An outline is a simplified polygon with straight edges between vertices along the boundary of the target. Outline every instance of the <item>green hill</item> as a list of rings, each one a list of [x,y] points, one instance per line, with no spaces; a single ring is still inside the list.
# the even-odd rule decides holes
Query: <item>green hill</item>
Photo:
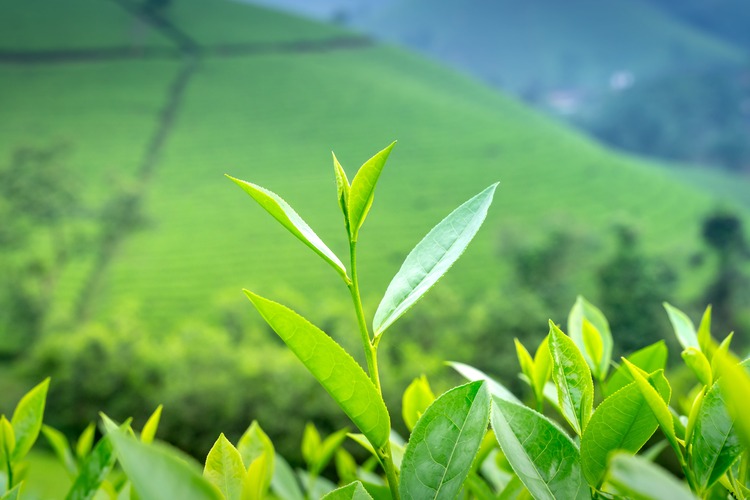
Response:
[[[43,22],[27,22],[25,32],[28,61],[6,55],[19,49],[19,37],[1,38],[0,92],[0,150],[6,158],[18,145],[68,144],[67,162],[81,174],[81,198],[98,207],[111,198],[117,182],[132,186],[147,222],[140,231],[123,231],[106,259],[94,248],[83,253],[63,272],[56,299],[56,320],[70,318],[82,302],[91,317],[103,317],[134,301],[148,322],[165,329],[190,318],[209,319],[218,302],[246,287],[273,296],[282,285],[309,293],[340,289],[335,275],[224,178],[224,172],[261,184],[284,196],[335,251],[342,254],[344,243],[334,192],[330,152],[333,148],[351,176],[364,159],[396,138],[400,141],[382,178],[375,204],[361,238],[364,293],[373,299],[382,292],[408,250],[452,208],[496,179],[502,182],[486,228],[444,285],[472,295],[496,284],[507,271],[497,257],[500,234],[511,227],[539,236],[549,217],[598,232],[617,215],[637,221],[650,251],[669,252],[677,263],[697,242],[697,219],[715,203],[710,195],[681,183],[643,161],[618,155],[479,83],[403,51],[374,44],[340,30],[253,7],[226,2],[192,0],[152,12],[123,1],[98,5],[116,29],[80,35],[73,46],[89,55],[61,53],[52,61],[35,61],[33,51],[64,46],[65,31],[44,28],[55,19],[44,12]],[[171,47],[172,53],[131,50],[113,60],[101,47],[134,47],[127,36],[136,20],[150,29],[149,44]],[[0,19],[34,19],[30,10],[19,14],[20,2],[0,3]],[[731,52],[698,39],[705,49],[732,58]],[[75,25],[74,13],[60,13],[59,23]],[[38,0],[32,7],[42,14],[48,4]]]

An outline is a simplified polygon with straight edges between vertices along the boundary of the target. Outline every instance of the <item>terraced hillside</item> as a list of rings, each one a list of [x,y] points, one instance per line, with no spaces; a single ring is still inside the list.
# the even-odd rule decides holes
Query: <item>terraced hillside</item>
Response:
[[[551,214],[566,224],[602,229],[617,215],[639,222],[649,249],[672,254],[677,263],[696,243],[698,218],[714,205],[714,198],[640,161],[615,154],[485,86],[421,58],[333,28],[223,0],[180,0],[164,10],[150,10],[127,0],[68,2],[70,9],[54,15],[46,10],[54,1],[0,2],[0,20],[24,35],[0,34],[0,150],[4,159],[18,145],[66,143],[71,151],[67,161],[81,173],[81,197],[97,206],[111,198],[114,179],[136,190],[133,210],[143,211],[147,223],[140,231],[121,231],[106,250],[91,248],[64,272],[57,299],[56,318],[101,317],[135,301],[148,321],[165,329],[190,318],[208,319],[218,300],[245,287],[276,297],[284,286],[300,289],[312,296],[338,286],[336,276],[223,176],[224,172],[264,185],[285,197],[331,247],[342,254],[344,241],[334,193],[330,149],[335,150],[351,177],[361,162],[394,139],[400,140],[384,173],[372,213],[361,235],[363,286],[370,299],[380,295],[406,253],[430,227],[461,202],[497,179],[502,183],[485,229],[444,285],[472,295],[495,285],[506,271],[497,257],[498,237],[509,226],[537,235]]]

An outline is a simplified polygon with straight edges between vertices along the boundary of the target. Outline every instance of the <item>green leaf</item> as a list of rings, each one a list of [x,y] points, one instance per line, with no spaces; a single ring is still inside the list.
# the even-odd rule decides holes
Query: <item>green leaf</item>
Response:
[[[569,314],[568,321],[568,334],[580,351],[595,377],[599,380],[605,380],[611,360],[613,343],[609,325],[603,313],[596,307],[587,301],[583,297],[579,296]],[[584,339],[584,319],[590,322],[595,331],[599,334],[599,339],[601,346],[601,357],[596,361],[587,351]]]
[[[349,482],[356,480],[358,472],[358,466],[352,455],[343,448],[339,448],[336,452],[335,459],[336,472],[340,481]]]
[[[310,470],[314,474],[318,474],[326,467],[333,457],[336,451],[347,438],[348,429],[343,429],[333,433],[323,440],[317,451],[314,462]]]
[[[4,470],[9,462],[12,462],[13,453],[17,445],[16,439],[12,425],[3,414],[0,418],[0,469]]]
[[[218,488],[227,500],[240,500],[242,495],[243,481],[246,471],[241,455],[229,440],[221,433],[208,454],[204,468],[203,475],[207,480]]]
[[[518,339],[514,337],[514,342],[519,365],[523,374],[531,381],[532,389],[534,389],[534,378],[535,374],[534,365],[534,361],[528,351]]]
[[[571,499],[590,499],[590,491],[583,476],[578,449],[569,437],[559,428],[544,416],[527,407],[497,398],[493,398],[492,426],[498,441],[508,461],[519,478],[535,498],[552,500],[560,498]]]
[[[488,389],[492,396],[512,401],[521,404],[521,402],[512,392],[483,372],[469,365],[458,362],[448,362],[446,363],[469,381],[485,381]]]
[[[376,337],[380,335],[410,308],[444,275],[463,253],[480,228],[485,218],[498,184],[495,183],[457,208],[426,235],[409,254],[388,287],[376,311],[373,322],[373,328]]]
[[[549,347],[553,361],[552,377],[558,390],[558,398],[560,407],[563,411],[563,415],[578,435],[581,435],[587,424],[593,410],[593,381],[591,377],[591,373],[581,352],[572,339],[567,336],[555,325],[550,320],[550,334]]]
[[[709,389],[704,398],[697,415],[691,441],[692,448],[691,457],[691,466],[700,487],[705,490],[711,487],[726,472],[742,453],[744,449],[734,429],[734,421],[728,412],[718,382]]]
[[[698,348],[690,347],[683,350],[682,355],[681,353],[684,362],[694,373],[701,384],[708,386],[712,385],[712,370],[708,360],[704,354]]]
[[[551,376],[553,366],[553,362],[549,348],[549,336],[546,336],[536,351],[534,359],[534,365],[533,386],[536,399],[540,404],[544,399],[544,391],[547,383]]]
[[[91,452],[86,454],[80,466],[80,472],[71,487],[66,497],[66,500],[89,500],[94,498],[101,485],[113,469],[116,459],[113,448],[109,439],[107,436],[103,436]]]
[[[580,448],[582,468],[585,476],[591,486],[600,487],[606,471],[608,455],[614,450],[622,450],[632,453],[638,452],[658,428],[658,423],[652,411],[635,382],[631,383],[607,398],[599,405],[593,414],[582,436]],[[657,386],[662,397],[669,400],[670,390],[661,370],[648,378]]]
[[[320,448],[322,440],[318,430],[312,422],[308,422],[305,427],[301,444],[302,455],[308,467],[311,467],[315,461],[318,450]]]
[[[264,498],[271,484],[275,467],[275,450],[272,442],[257,422],[254,420],[240,439],[237,448],[247,469],[247,473],[244,482],[245,494],[242,498]]]
[[[407,444],[401,468],[400,492],[403,498],[425,499],[430,498],[455,498],[460,491],[463,483],[467,476],[487,429],[490,410],[490,395],[484,382],[480,381],[466,384],[452,389],[439,397],[426,411],[417,423]]]
[[[67,439],[61,432],[47,425],[43,425],[41,432],[46,438],[50,446],[60,461],[64,466],[67,472],[74,478],[78,475],[78,466],[74,457]]]
[[[435,397],[426,378],[423,374],[422,376],[413,380],[404,392],[402,399],[402,416],[408,430],[412,430],[423,413],[433,402]]]
[[[76,446],[76,455],[79,459],[83,459],[91,451],[95,434],[96,427],[94,423],[90,423],[84,430],[79,437]]]
[[[360,481],[356,481],[343,487],[337,489],[324,496],[321,500],[372,500],[372,496],[369,494]]]
[[[389,155],[396,143],[395,141],[375,155],[362,165],[352,181],[350,190],[347,210],[349,223],[350,240],[355,243],[358,238],[358,233],[369,211],[374,199],[374,190],[382,170]]]
[[[271,485],[273,491],[281,500],[304,500],[304,496],[296,477],[292,469],[286,461],[281,455],[275,455],[275,465]]]
[[[22,483],[20,483],[3,495],[0,500],[18,500],[22,498],[21,493],[22,487],[25,485]]]
[[[276,194],[266,189],[256,185],[227,175],[227,177],[233,181],[255,200],[270,214],[295,236],[332,266],[342,277],[346,278],[346,269],[338,258],[289,204]]]
[[[594,366],[599,370],[603,356],[603,343],[601,334],[598,330],[589,320],[584,317],[582,333],[585,350],[584,351],[589,358],[594,362]]]
[[[137,440],[125,431],[112,426],[111,421],[103,416],[109,437],[122,467],[133,487],[141,498],[152,500],[222,500],[223,496],[218,489],[201,476],[199,467],[194,461],[177,450],[160,443],[145,444]]]
[[[708,305],[702,317],[697,334],[698,341],[701,351],[707,355],[712,352],[712,344],[713,342],[711,334],[711,318],[712,306]]]
[[[614,453],[610,461],[608,481],[617,489],[620,494],[634,500],[692,500],[696,498],[685,486],[673,476],[648,460],[625,453]]]
[[[667,347],[662,339],[629,355],[627,358],[632,364],[642,369],[647,373],[652,373],[658,370],[665,368],[668,354]],[[605,396],[608,396],[634,381],[627,368],[624,364],[619,366],[615,372],[610,377],[604,386]]]
[[[14,431],[16,442],[12,460],[16,461],[24,457],[32,447],[36,440],[41,429],[47,393],[49,385],[50,379],[48,378],[35,387],[22,397],[15,409],[11,422]]]
[[[382,398],[375,387],[359,364],[340,346],[326,334],[290,309],[245,290],[246,294],[262,316],[328,392],[347,415],[376,448],[381,448],[388,442],[390,431],[390,418]]]
[[[700,346],[694,324],[686,314],[668,303],[664,302],[663,305],[667,312],[677,338],[684,349],[692,347],[700,350]]]
[[[264,452],[250,464],[242,483],[242,500],[261,500],[266,498],[270,485],[274,467],[274,455]]]
[[[348,233],[349,231],[348,202],[351,188],[348,179],[344,170],[333,152],[332,152],[337,190],[337,197],[340,208],[344,216],[345,224]]]
[[[156,433],[159,425],[163,407],[164,406],[160,404],[152,414],[147,421],[142,430],[140,438],[143,443],[149,444],[153,442]]]

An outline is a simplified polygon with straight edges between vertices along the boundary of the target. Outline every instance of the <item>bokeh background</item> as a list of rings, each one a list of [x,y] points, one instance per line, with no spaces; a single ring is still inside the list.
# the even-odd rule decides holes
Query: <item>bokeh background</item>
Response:
[[[46,422],[74,436],[103,411],[120,420],[132,415],[139,426],[160,402],[166,407],[158,436],[202,458],[221,430],[234,439],[256,418],[291,462],[299,461],[299,438],[307,420],[326,432],[348,425],[335,406],[245,301],[243,287],[289,305],[356,352],[358,342],[347,292],[334,273],[223,176],[227,173],[264,186],[282,195],[341,257],[346,253],[346,237],[336,201],[331,149],[351,177],[367,158],[397,139],[360,241],[361,286],[369,316],[409,250],[453,208],[492,182],[501,182],[486,224],[463,258],[428,297],[391,329],[382,345],[384,392],[390,407],[399,408],[401,393],[412,378],[426,373],[439,391],[457,380],[443,364],[446,359],[470,363],[500,378],[522,395],[512,338],[533,344],[545,335],[548,318],[563,324],[578,293],[599,306],[609,318],[619,354],[672,335],[660,302],[672,302],[695,317],[711,302],[717,337],[736,329],[736,348],[747,349],[750,324],[750,253],[746,233],[750,208],[750,5],[744,0],[347,0],[268,0],[246,3],[227,0],[0,0],[0,411],[10,413],[19,396],[44,377],[52,376]],[[31,495],[52,499],[66,479],[39,444]]]

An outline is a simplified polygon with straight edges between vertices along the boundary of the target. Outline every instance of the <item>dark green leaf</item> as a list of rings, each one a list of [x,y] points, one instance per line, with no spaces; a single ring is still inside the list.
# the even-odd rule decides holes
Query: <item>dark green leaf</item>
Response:
[[[349,194],[348,207],[348,212],[350,236],[352,242],[356,242],[358,238],[358,233],[369,211],[374,199],[374,191],[381,172],[390,153],[396,143],[395,141],[378,153],[362,165],[352,181]]]
[[[666,367],[668,352],[665,342],[661,340],[629,355],[627,358],[631,363],[648,373],[652,373]],[[633,378],[625,365],[620,365],[605,384],[605,395],[608,396],[632,382]]]
[[[581,352],[574,342],[550,321],[550,328],[549,347],[553,361],[552,377],[557,388],[559,405],[563,411],[563,415],[577,433],[581,435],[587,424],[593,410],[593,382],[589,368]]]
[[[493,398],[492,425],[498,441],[507,459],[522,482],[536,499],[590,499],[590,491],[582,473],[579,451],[570,438],[552,422],[542,415],[527,407],[497,398]]]
[[[94,448],[92,452],[87,454],[86,458],[82,462],[80,466],[80,472],[77,477],[67,495],[65,500],[88,500],[93,499],[103,482],[111,472],[116,460],[113,448],[109,439],[107,436],[103,436]]]
[[[617,489],[619,494],[635,500],[692,500],[696,498],[680,481],[664,470],[646,459],[626,453],[615,453],[610,462],[608,481]]]
[[[459,493],[486,432],[490,410],[490,395],[483,381],[478,381],[457,387],[440,396],[426,411],[417,423],[406,448],[401,468],[400,492],[404,499],[455,498]]]
[[[460,206],[430,231],[409,254],[388,287],[374,316],[373,327],[376,337],[380,335],[423,296],[451,267],[463,253],[480,228],[485,218],[498,183],[489,187]]]
[[[19,402],[14,412],[11,422],[14,432],[16,444],[13,454],[13,461],[17,461],[25,456],[31,448],[35,442],[41,429],[46,400],[50,379],[48,378],[28,392]]]
[[[254,184],[226,175],[255,200],[270,214],[295,236],[332,266],[342,277],[346,277],[346,269],[338,258],[288,203],[275,193]]]
[[[321,500],[372,500],[372,496],[369,494],[360,481],[356,481],[343,487],[337,489],[324,496]]]
[[[381,448],[388,442],[390,431],[390,419],[384,402],[374,385],[361,367],[347,352],[325,333],[291,310],[279,304],[263,298],[246,290],[245,292],[266,321],[323,386],[343,410],[375,447]]]

